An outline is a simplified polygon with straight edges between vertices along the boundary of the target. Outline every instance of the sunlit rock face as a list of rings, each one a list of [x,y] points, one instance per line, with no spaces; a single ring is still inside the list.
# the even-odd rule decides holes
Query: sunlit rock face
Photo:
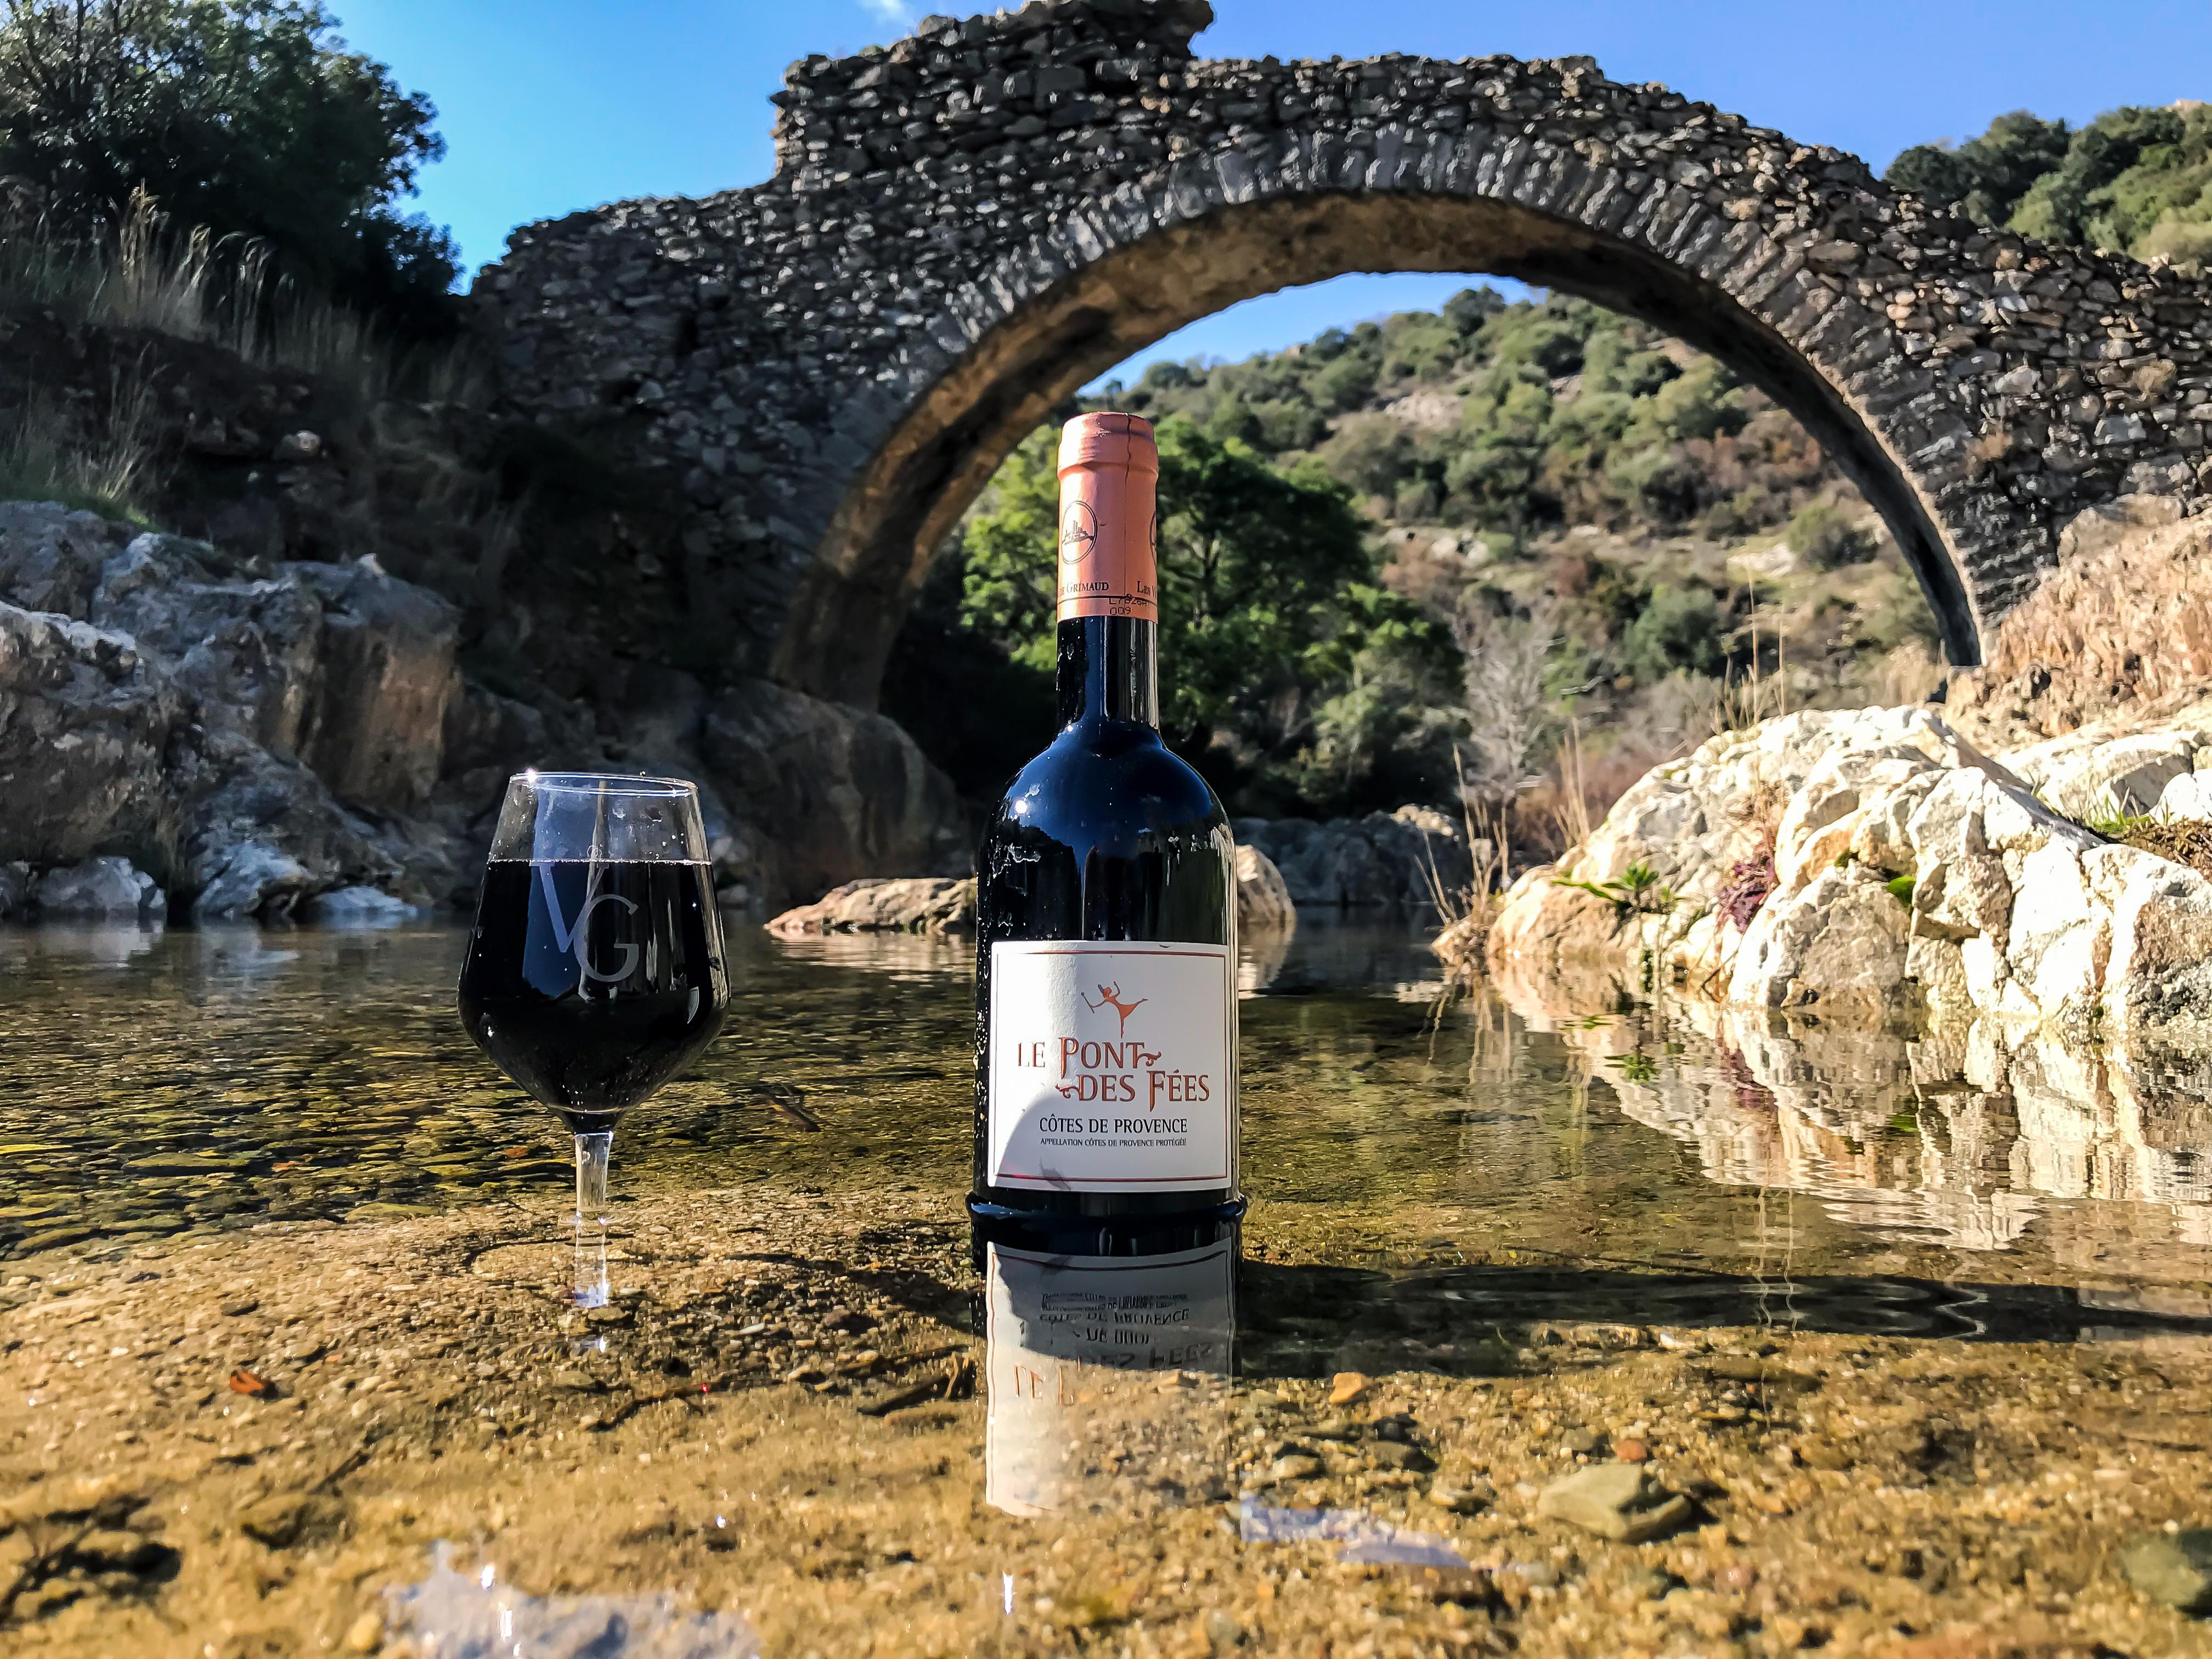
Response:
[[[399,813],[423,804],[440,776],[447,714],[458,690],[456,613],[443,599],[366,564],[262,566],[179,538],[146,533],[47,503],[0,506],[0,724],[10,807],[0,826],[0,859],[45,874],[27,890],[30,908],[69,914],[53,876],[94,855],[128,858],[204,918],[283,913],[313,892],[352,884],[410,886],[406,845],[356,812]]]
[[[2194,870],[2139,847],[2120,845],[2055,811],[2006,764],[1978,753],[1927,708],[1801,713],[1711,739],[1688,758],[1658,768],[1622,797],[1589,842],[1556,868],[1528,872],[1511,889],[1487,940],[1492,964],[1541,974],[1574,958],[1613,963],[1645,988],[1662,981],[1735,1008],[1790,1011],[1863,1024],[1929,1017],[1940,1023],[1995,1017],[2026,1030],[2199,1052],[2212,1047],[2212,884]],[[2075,747],[2063,768],[2033,756],[2068,799],[2108,799],[2112,780],[2160,770],[2161,792],[2191,773],[2165,776],[2188,732],[2165,728]]]
[[[460,613],[445,599],[363,562],[272,563],[44,503],[0,503],[0,915],[80,915],[101,873],[88,860],[126,858],[186,913],[203,920],[301,915],[320,895],[360,887],[416,908],[468,902],[484,854],[485,817],[510,773],[534,764],[668,772],[700,784],[719,883],[731,901],[809,899],[842,881],[874,872],[957,875],[968,868],[970,836],[951,782],[890,719],[756,679],[709,690],[687,674],[640,670],[587,702],[535,688],[527,703],[465,681],[457,666]]]

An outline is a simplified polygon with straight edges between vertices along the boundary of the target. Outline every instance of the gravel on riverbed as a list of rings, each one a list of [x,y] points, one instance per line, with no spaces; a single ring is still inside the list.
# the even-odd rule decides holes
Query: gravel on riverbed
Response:
[[[896,1219],[883,1201],[752,1188],[623,1205],[612,1306],[584,1316],[564,1305],[569,1255],[557,1206],[499,1204],[434,1217],[164,1241],[98,1264],[53,1254],[9,1263],[0,1340],[0,1644],[10,1655],[410,1653],[385,1591],[424,1577],[434,1541],[536,1595],[666,1591],[688,1607],[743,1615],[774,1656],[1280,1653],[1358,1659],[1418,1655],[1895,1654],[1914,1659],[2204,1653],[2212,1631],[2131,1584],[2123,1550],[2204,1523],[2212,1354],[2196,1339],[2022,1346],[1623,1324],[1407,1330],[1385,1344],[1355,1309],[1302,1304],[1297,1342],[1267,1336],[1298,1272],[1296,1240],[1254,1223],[1270,1259],[1234,1381],[1183,1374],[1066,1399],[1084,1501],[1074,1512],[1022,1519],[983,1503],[989,1362],[973,1331],[976,1281],[957,1212]],[[1605,1538],[1606,1515],[1641,1516],[1679,1503],[1649,1542]],[[2173,1564],[2137,1548],[2137,1579]]]

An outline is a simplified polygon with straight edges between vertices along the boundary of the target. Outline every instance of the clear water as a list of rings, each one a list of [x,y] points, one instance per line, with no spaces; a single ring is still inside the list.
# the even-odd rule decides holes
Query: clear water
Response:
[[[1513,1317],[1601,1317],[1666,1297],[1679,1322],[1732,1322],[1781,1310],[1835,1328],[2054,1335],[2212,1324],[2212,1076],[2133,1073],[2096,1050],[2032,1049],[2005,1060],[1960,1044],[1812,1030],[1790,1035],[1695,1008],[1518,1006],[1493,988],[1448,990],[1419,935],[1403,927],[1312,926],[1244,964],[1244,1155],[1259,1256],[1286,1240],[1305,1258],[1390,1278],[1402,1297],[1504,1297]],[[67,1246],[99,1255],[173,1233],[210,1233],[264,1219],[374,1218],[561,1190],[569,1177],[562,1133],[466,1042],[452,1012],[462,930],[0,933],[0,1255]],[[735,1001],[726,1034],[688,1075],[628,1120],[616,1144],[615,1189],[629,1199],[756,1181],[880,1195],[882,1211],[943,1213],[964,1185],[969,1150],[969,952],[951,941],[854,937],[786,944],[740,927],[731,937]],[[1552,1307],[1542,1267],[1561,1269]]]

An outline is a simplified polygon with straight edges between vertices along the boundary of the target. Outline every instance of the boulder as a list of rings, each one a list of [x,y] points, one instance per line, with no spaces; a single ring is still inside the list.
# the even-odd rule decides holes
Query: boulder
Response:
[[[1754,917],[1735,954],[1728,1000],[1739,1005],[1771,1008],[1815,1008],[1823,1014],[1845,1013],[1877,1018],[1899,1007],[1899,989],[1905,980],[1908,917],[1905,903],[1892,894],[1880,878],[1857,867],[1823,869],[1793,900],[1765,904]]]
[[[168,665],[179,686],[198,701],[205,719],[238,729],[274,753],[301,760],[342,799],[384,811],[404,811],[426,799],[441,773],[447,710],[457,693],[458,611],[437,594],[389,576],[368,560],[349,565],[292,563],[264,580],[228,577],[218,568],[223,557],[206,544],[150,532],[137,537],[107,562],[88,605],[88,619],[134,637],[142,650]]]
[[[1296,913],[1293,901],[1282,875],[1269,858],[1255,846],[1240,845],[1237,848],[1235,868],[1237,893],[1237,920],[1240,933],[1272,933],[1295,930]]]
[[[927,759],[904,731],[885,716],[809,696],[763,680],[747,680],[730,687],[707,703],[698,739],[700,762],[752,844],[756,891],[777,905],[886,869],[915,876],[956,876],[971,868],[974,838],[950,779]]]
[[[363,562],[345,566],[289,565],[252,576],[210,544],[127,529],[48,504],[0,503],[0,771],[11,809],[0,818],[0,858],[47,870],[102,854],[127,858],[204,917],[283,914],[308,896],[345,886],[404,887],[410,898],[450,883],[451,831],[391,816],[420,805],[437,779],[455,687],[456,612],[441,599]]]
[[[97,624],[131,637],[143,653],[161,663],[203,723],[229,728],[280,754],[294,755],[317,717],[321,699],[322,605],[313,592],[296,581],[223,580],[204,561],[213,550],[181,538],[149,533],[138,535],[107,562],[84,614]]]
[[[1643,984],[1662,973],[1690,991],[1747,1008],[1875,1020],[1924,1008],[1939,1018],[2009,1019],[2079,1038],[2100,1032],[2135,1044],[2212,1048],[2212,881],[2146,849],[2116,844],[2048,807],[2010,768],[1973,751],[1926,709],[1804,713],[1711,741],[1687,760],[1658,769],[1630,790],[1571,860],[1516,882],[1486,940],[1492,963],[1554,972],[1571,957],[1614,961]],[[2069,799],[2110,803],[2116,781],[2167,788],[2167,738],[2108,732],[2105,744],[2064,750]],[[2059,751],[2047,744],[2021,758],[2027,772],[2051,780]],[[1763,901],[1729,884],[1765,857]],[[1650,873],[1632,889],[1623,878],[1638,863]]]
[[[460,685],[455,659],[459,614],[447,601],[426,589],[393,578],[366,559],[347,565],[294,564],[283,567],[283,576],[318,595],[322,605],[321,683],[314,718],[299,750],[300,756],[343,800],[389,810],[404,810],[426,799],[440,777],[445,715]]]
[[[129,533],[90,513],[69,509],[55,503],[0,501],[0,593],[25,609],[85,619],[103,568]]]
[[[308,920],[331,927],[378,928],[402,925],[422,914],[419,908],[371,886],[352,885],[319,894],[301,906],[301,914]]]
[[[1434,809],[1409,805],[1390,814],[1378,811],[1362,818],[1330,820],[1239,818],[1232,825],[1238,844],[1254,848],[1276,865],[1292,903],[1303,909],[1391,908],[1414,915],[1437,915],[1436,886],[1453,894],[1473,885],[1475,859],[1488,861],[1486,843],[1470,854],[1463,826]]]
[[[179,807],[165,771],[165,757],[184,724],[185,700],[162,672],[143,658],[132,639],[54,614],[32,612],[0,601],[0,785],[7,806],[0,814],[0,860],[23,860],[40,867],[75,864],[102,849],[128,848],[139,861],[161,868],[163,848],[173,843]]]
[[[785,939],[841,933],[891,932],[969,935],[975,931],[976,886],[973,877],[963,878],[860,879],[842,884],[816,902],[787,910],[766,924],[769,933]]]
[[[79,865],[50,869],[30,887],[29,902],[41,918],[137,921],[158,919],[166,915],[166,897],[155,880],[121,857],[104,856],[88,860]]]
[[[1923,708],[1889,710],[1803,711],[1711,738],[1689,757],[1654,769],[1622,796],[1585,843],[1553,866],[1527,872],[1506,891],[1488,937],[1486,952],[1494,966],[1511,959],[1540,973],[1571,961],[1629,963],[1640,977],[1644,963],[1664,963],[1675,978],[1723,994],[1740,935],[1718,913],[1742,866],[1808,879],[1824,847],[1856,832],[1861,792],[1923,769],[1990,767],[1991,763]],[[1823,772],[1831,754],[1850,757]],[[1783,840],[1785,817],[1794,834]]]

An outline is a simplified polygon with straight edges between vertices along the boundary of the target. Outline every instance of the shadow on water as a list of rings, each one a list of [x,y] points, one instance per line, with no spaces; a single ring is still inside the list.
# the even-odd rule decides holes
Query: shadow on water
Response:
[[[1342,1370],[1424,1370],[1467,1376],[1514,1371],[1532,1333],[1552,1336],[1576,1327],[1685,1329],[1763,1328],[1775,1332],[2011,1343],[2113,1340],[2153,1334],[2212,1335],[2212,1320],[2100,1307],[2073,1287],[1836,1276],[1768,1279],[1731,1275],[1626,1272],[1592,1267],[1468,1267],[1399,1276],[1353,1268],[1245,1261],[1239,1273],[1240,1367],[1249,1375],[1318,1376]]]

